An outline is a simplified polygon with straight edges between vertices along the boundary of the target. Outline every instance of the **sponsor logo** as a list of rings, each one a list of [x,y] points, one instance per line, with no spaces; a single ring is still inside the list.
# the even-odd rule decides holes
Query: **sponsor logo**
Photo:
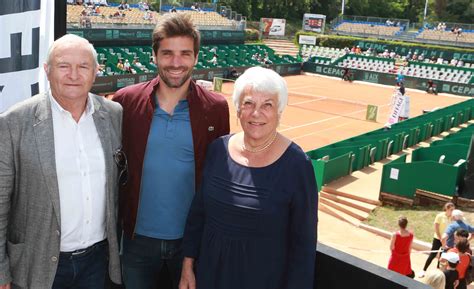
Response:
[[[370,73],[364,72],[363,75],[363,81],[365,81],[375,83],[379,83],[379,75],[376,73]]]

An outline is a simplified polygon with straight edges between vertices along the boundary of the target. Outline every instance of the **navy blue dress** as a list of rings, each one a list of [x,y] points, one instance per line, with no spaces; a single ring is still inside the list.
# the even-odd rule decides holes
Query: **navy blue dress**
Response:
[[[298,145],[292,143],[278,160],[267,166],[260,168],[246,167],[234,161],[228,153],[228,143],[230,136],[225,136],[216,140],[209,146],[203,174],[202,186],[195,196],[188,216],[183,244],[185,256],[195,258],[197,289],[313,289],[316,242],[317,192],[313,168],[310,160]]]

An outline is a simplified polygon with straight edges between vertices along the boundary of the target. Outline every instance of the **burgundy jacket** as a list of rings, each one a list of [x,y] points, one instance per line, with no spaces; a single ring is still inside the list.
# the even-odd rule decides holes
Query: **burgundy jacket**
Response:
[[[128,166],[128,181],[121,189],[120,193],[119,214],[119,222],[128,238],[133,238],[135,228],[140,196],[142,171],[147,142],[155,107],[155,93],[159,84],[159,76],[153,80],[126,87],[116,92],[113,100],[121,104],[123,108],[123,127],[122,138],[123,150],[127,156]],[[202,173],[207,147],[214,139],[229,133],[229,110],[227,102],[222,96],[208,91],[191,81],[190,88],[187,98],[188,102],[195,157],[195,185],[197,189],[200,185]]]

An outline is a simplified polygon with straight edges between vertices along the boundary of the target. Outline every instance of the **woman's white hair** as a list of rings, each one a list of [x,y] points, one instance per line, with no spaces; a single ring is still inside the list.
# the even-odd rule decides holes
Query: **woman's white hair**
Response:
[[[277,94],[278,102],[278,113],[281,114],[288,103],[288,91],[286,81],[279,74],[272,70],[260,67],[253,67],[248,69],[236,80],[232,97],[235,107],[239,113],[241,99],[244,93],[249,90],[253,92]]]
[[[94,68],[96,68],[98,65],[97,57],[97,53],[93,45],[86,39],[76,35],[72,34],[67,34],[63,36],[54,41],[52,45],[49,47],[46,58],[46,63],[48,64],[48,68],[51,64],[52,59],[51,58],[54,51],[54,49],[60,45],[66,43],[68,44],[73,43],[81,43],[86,45],[86,47],[90,49],[93,59]]]

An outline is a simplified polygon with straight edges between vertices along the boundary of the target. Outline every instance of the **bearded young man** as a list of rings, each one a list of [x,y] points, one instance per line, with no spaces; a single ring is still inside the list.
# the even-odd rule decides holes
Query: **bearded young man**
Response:
[[[123,231],[123,278],[127,289],[147,289],[153,287],[156,277],[163,266],[167,266],[174,288],[178,288],[183,258],[181,246],[185,223],[189,208],[196,190],[200,186],[203,164],[208,144],[218,137],[229,133],[229,109],[226,101],[222,96],[210,92],[195,84],[191,77],[199,53],[200,35],[188,16],[180,13],[171,13],[161,19],[155,28],[153,34],[153,54],[159,73],[154,80],[120,89],[113,98],[122,105],[124,110],[123,127],[123,149],[128,157],[129,175],[127,184],[121,188],[119,218]]]

